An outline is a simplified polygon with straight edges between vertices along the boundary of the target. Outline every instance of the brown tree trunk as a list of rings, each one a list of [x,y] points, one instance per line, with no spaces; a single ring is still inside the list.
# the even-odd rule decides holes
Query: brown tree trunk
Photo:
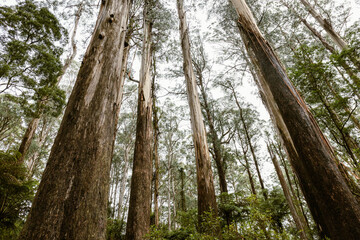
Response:
[[[299,216],[294,202],[284,176],[280,167],[280,165],[278,161],[269,146],[267,146],[268,148],[269,153],[275,168],[278,177],[284,193],[284,195],[287,201],[291,214],[294,220],[299,233],[301,239],[309,239],[306,233],[308,229],[306,227],[305,223],[305,219],[302,219],[300,214]]]
[[[72,93],[69,100],[59,131],[52,148],[50,156],[29,215],[19,239],[23,240],[42,239],[69,239],[73,240],[94,239],[104,239],[107,219],[107,206],[109,186],[109,176],[110,166],[113,150],[113,137],[115,133],[116,105],[120,86],[119,81],[127,18],[131,1],[117,1],[109,0],[102,2],[94,32],[88,48],[86,52]]]
[[[217,207],[211,165],[207,141],[206,134],[201,111],[199,98],[198,96],[195,75],[192,66],[192,59],[190,51],[190,44],[189,33],[186,21],[186,19],[183,7],[183,0],[177,0],[177,6],[180,22],[180,33],[183,57],[184,61],[183,68],[186,80],[187,88],[187,92],[190,110],[191,122],[193,134],[193,139],[195,148],[195,152],[197,172],[198,205],[198,210],[199,222],[202,222],[203,213],[212,211],[215,216],[217,215]]]
[[[40,122],[40,118],[36,117],[38,118],[33,118],[29,123],[26,131],[23,137],[18,152],[22,155],[19,155],[18,160],[20,162],[24,162],[26,153],[27,153],[32,141],[39,123]]]
[[[336,164],[335,158],[331,147],[319,128],[303,101],[289,80],[281,63],[268,43],[261,34],[249,9],[244,0],[231,0],[238,14],[241,34],[249,55],[259,74],[258,83],[265,98],[269,109],[285,145],[298,178],[305,197],[316,222],[320,224],[326,235],[332,239],[357,239],[360,234],[360,206],[347,185]]]
[[[149,12],[151,8],[150,1],[145,1],[144,12],[144,35],[142,53],[142,59],[140,72],[140,76],[138,100],[138,106],[136,136],[133,165],[133,172],[131,182],[131,187],[129,207],[128,218],[126,232],[126,239],[131,240],[142,240],[146,234],[150,232],[151,196],[152,159],[152,109],[151,82],[152,38],[152,21]]]
[[[158,110],[156,106],[155,82],[156,68],[156,64],[155,57],[153,57],[153,66],[154,72],[152,86],[153,106],[153,123],[154,145],[154,150],[153,154],[154,160],[155,173],[154,186],[154,214],[155,226],[159,226],[159,206],[158,202],[159,192],[159,175],[160,171],[159,166],[159,155],[158,151],[159,143],[159,134],[160,136],[159,127],[159,123]]]

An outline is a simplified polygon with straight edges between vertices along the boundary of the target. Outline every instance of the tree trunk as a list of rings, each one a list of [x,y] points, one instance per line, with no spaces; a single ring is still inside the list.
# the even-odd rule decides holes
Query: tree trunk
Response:
[[[21,155],[18,157],[18,161],[20,162],[24,162],[26,153],[27,153],[32,141],[39,123],[40,122],[40,118],[38,117],[34,118],[29,122],[29,123],[26,131],[23,137],[18,151]]]
[[[154,194],[154,210],[155,226],[157,227],[159,224],[159,206],[158,202],[159,192],[159,155],[158,151],[159,143],[159,122],[158,111],[156,105],[155,83],[156,67],[155,57],[154,56],[153,63],[153,67],[154,71],[152,87],[153,105],[153,125],[154,133],[153,131],[154,137],[154,153],[153,153],[155,169],[155,173]]]
[[[203,99],[203,106],[206,114],[206,118],[208,122],[209,128],[209,132],[211,141],[213,148],[214,154],[214,158],[216,165],[219,177],[220,192],[222,193],[226,192],[227,193],[228,192],[226,179],[225,175],[225,171],[223,165],[223,160],[220,141],[213,122],[212,113],[209,105],[205,88],[201,69],[194,64],[195,66],[195,70],[197,73],[199,84],[200,92]]]
[[[253,195],[257,195],[253,178],[250,168],[250,165],[247,156],[248,147],[246,150],[244,144],[241,142],[241,145],[245,162],[245,167],[248,175],[251,188],[251,191]],[[241,141],[240,135],[238,131],[239,138],[240,140]]]
[[[328,34],[341,51],[347,48],[349,46],[348,45],[343,38],[341,38],[339,34],[334,30],[331,24],[328,19],[323,18],[311,5],[307,0],[300,0],[307,10],[316,20],[323,28]]]
[[[133,172],[131,182],[131,187],[129,209],[126,233],[126,239],[131,240],[138,240],[143,239],[146,234],[150,232],[151,196],[152,157],[152,109],[151,82],[152,38],[152,23],[151,16],[149,13],[151,6],[149,1],[145,1],[144,12],[144,34],[142,54],[142,59],[140,73],[139,91],[138,98],[138,108],[135,147],[133,165]]]
[[[116,114],[116,104],[120,89],[119,80],[127,19],[130,5],[130,1],[117,1],[110,0],[102,2],[95,29],[78,75],[77,80],[69,100],[59,131],[52,148],[50,156],[29,215],[19,239],[23,240],[38,239],[69,239],[73,240],[94,239],[105,239],[105,234],[107,218],[107,206],[109,186],[109,174],[113,150]]]
[[[255,165],[257,173],[264,198],[266,201],[268,198],[267,193],[265,188],[259,167],[256,155],[253,146],[249,132],[248,128],[245,121],[243,114],[243,110],[239,102],[234,88],[231,85],[231,89],[236,103],[240,113],[240,119],[243,125],[247,142],[249,145],[250,149]]]
[[[291,214],[294,220],[299,233],[301,239],[309,239],[306,234],[307,230],[305,223],[305,220],[301,218],[298,214],[297,209],[294,202],[284,176],[281,169],[278,161],[269,146],[268,145],[268,150],[273,163],[278,177],[284,193],[284,195],[287,201]]]
[[[127,176],[129,167],[129,163],[130,163],[128,155],[129,149],[131,147],[125,147],[124,151],[124,170],[121,178],[120,191],[119,195],[118,212],[118,219],[120,219],[121,215],[121,213],[124,197],[126,185],[127,180]]]
[[[171,158],[172,154],[170,152],[168,155],[168,163],[167,174],[168,172],[167,181],[167,195],[168,219],[168,231],[171,231],[172,220],[171,215],[171,181],[172,163]]]
[[[360,234],[360,209],[359,204],[349,189],[336,164],[335,158],[331,147],[319,128],[303,101],[289,80],[281,63],[268,43],[261,34],[249,9],[244,0],[231,0],[238,14],[241,34],[249,55],[259,74],[258,83],[265,98],[269,109],[285,145],[298,178],[305,197],[316,222],[320,224],[326,235],[332,239],[357,239]]]
[[[193,139],[195,148],[195,152],[197,172],[198,205],[199,224],[202,222],[203,213],[212,211],[215,216],[217,215],[217,209],[211,164],[210,159],[205,129],[203,121],[197,89],[195,75],[192,66],[192,59],[190,51],[190,42],[188,29],[185,14],[183,8],[183,0],[177,0],[177,5],[180,22],[180,33],[183,57],[184,61],[183,67],[187,85],[187,92],[190,110],[191,122],[193,134]]]
[[[52,127],[52,120],[48,121],[44,119],[43,121],[43,125],[39,135],[38,146],[39,144],[39,149],[34,152],[29,159],[27,165],[27,173],[28,179],[31,179],[33,177],[35,170],[36,167],[39,160],[39,157],[41,149],[43,149],[45,145],[47,137]]]
[[[297,18],[299,18],[310,31],[313,35],[313,36],[317,38],[328,51],[332,54],[336,54],[336,50],[322,37],[320,32],[319,32],[307,22],[307,20],[302,17],[292,8],[286,2],[282,0],[282,3],[290,10],[295,14]],[[350,83],[348,79],[344,78],[344,79],[357,97],[360,98],[358,91],[360,88],[360,79],[357,75],[350,67],[347,62],[343,60],[340,60],[336,62],[342,67],[353,82],[355,84],[355,88],[352,83]]]
[[[181,184],[181,190],[180,194],[181,200],[181,211],[186,212],[187,210],[186,206],[185,189],[185,173],[183,168],[180,168],[180,172]]]

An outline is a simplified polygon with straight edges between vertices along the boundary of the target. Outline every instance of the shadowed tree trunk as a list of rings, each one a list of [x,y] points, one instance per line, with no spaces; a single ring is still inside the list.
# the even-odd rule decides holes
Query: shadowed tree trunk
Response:
[[[201,224],[203,213],[212,211],[216,217],[217,213],[217,209],[214,186],[213,181],[213,177],[206,135],[205,129],[202,116],[194,71],[192,67],[192,59],[190,51],[190,44],[189,33],[186,21],[186,19],[183,7],[183,0],[177,0],[177,6],[180,23],[180,34],[183,58],[184,60],[183,68],[187,86],[187,93],[190,110],[191,122],[193,134],[193,140],[195,148],[195,152],[197,172],[198,205],[198,211],[199,221]]]
[[[145,1],[144,12],[144,33],[142,53],[142,59],[140,72],[140,76],[138,100],[138,106],[136,136],[134,155],[133,166],[133,172],[131,182],[131,187],[129,207],[128,218],[126,230],[126,239],[131,240],[138,240],[143,239],[146,234],[150,231],[151,197],[152,156],[152,104],[151,87],[152,83],[151,74],[152,50],[152,22],[150,14],[151,5],[151,1]]]
[[[182,211],[186,212],[187,210],[186,206],[185,189],[185,173],[184,168],[180,168],[179,173],[180,171],[181,185],[180,199],[181,197],[180,205],[181,203],[180,207],[181,211]]]
[[[109,179],[110,165],[113,152],[113,142],[116,129],[116,105],[119,95],[121,66],[127,19],[130,5],[130,1],[119,1],[110,0],[102,2],[94,32],[86,52],[73,90],[68,103],[60,128],[51,151],[50,156],[29,215],[19,239],[24,240],[51,239],[67,239],[72,240],[95,239],[105,239],[105,234],[107,218],[107,205],[109,189]]]
[[[238,14],[240,31],[248,53],[259,75],[258,83],[269,110],[287,149],[292,164],[307,202],[316,222],[320,225],[325,234],[332,239],[357,239],[360,234],[360,208],[359,204],[351,192],[339,170],[331,147],[319,128],[305,104],[289,80],[281,63],[272,49],[259,30],[249,9],[244,0],[231,0]]]
[[[159,192],[159,175],[160,171],[159,166],[159,155],[158,151],[159,143],[159,134],[160,136],[159,127],[159,121],[158,110],[156,104],[156,90],[155,85],[156,65],[155,56],[153,56],[153,79],[152,83],[153,111],[153,123],[154,145],[154,150],[153,154],[155,171],[154,188],[154,214],[155,226],[159,226],[159,206],[158,202]]]

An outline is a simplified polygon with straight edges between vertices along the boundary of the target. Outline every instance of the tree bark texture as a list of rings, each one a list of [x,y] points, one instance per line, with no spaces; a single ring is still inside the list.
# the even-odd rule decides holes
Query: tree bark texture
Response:
[[[113,150],[113,137],[115,133],[116,106],[120,85],[120,75],[123,49],[126,30],[126,23],[130,5],[130,1],[117,1],[110,0],[102,2],[94,32],[86,52],[73,90],[68,103],[60,128],[51,151],[50,156],[29,215],[19,239],[23,240],[52,239],[69,239],[73,240],[94,239],[105,239],[105,234],[107,218],[107,206],[109,186],[109,176],[110,166]]]
[[[152,118],[151,73],[152,51],[152,22],[149,13],[151,7],[149,1],[145,1],[144,14],[144,33],[140,74],[137,121],[135,147],[133,165],[133,172],[131,182],[131,187],[129,207],[128,218],[126,230],[126,239],[131,240],[142,240],[146,234],[150,231],[151,197],[152,158]]]
[[[241,34],[250,57],[260,75],[258,79],[261,90],[265,95],[267,105],[282,137],[307,202],[316,222],[320,224],[326,235],[332,239],[357,239],[360,234],[360,209],[359,204],[349,189],[336,164],[335,158],[331,147],[319,128],[303,101],[289,80],[281,63],[268,43],[261,34],[249,9],[244,0],[231,0],[238,14]]]
[[[276,157],[272,152],[272,151],[268,145],[268,150],[273,163],[278,177],[286,199],[292,216],[297,228],[299,232],[300,238],[304,240],[310,238],[308,238],[306,233],[307,229],[305,223],[305,219],[301,219],[301,215],[299,215],[296,207],[287,184],[279,163]]]
[[[183,67],[186,80],[188,100],[189,103],[191,120],[193,135],[193,140],[195,148],[195,152],[197,172],[198,205],[198,210],[199,222],[202,222],[202,217],[203,213],[212,211],[217,216],[217,209],[214,186],[213,181],[213,177],[207,141],[206,134],[201,111],[199,98],[197,90],[196,79],[192,65],[192,59],[190,51],[190,44],[189,33],[183,6],[183,0],[177,0],[177,5],[180,22],[180,35],[184,62]]]

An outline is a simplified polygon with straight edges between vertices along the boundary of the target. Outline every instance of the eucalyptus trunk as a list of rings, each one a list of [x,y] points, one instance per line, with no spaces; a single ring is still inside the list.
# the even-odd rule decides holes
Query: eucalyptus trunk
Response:
[[[50,156],[41,181],[30,212],[19,239],[23,240],[38,239],[69,239],[73,240],[92,239],[105,239],[107,216],[107,205],[109,189],[109,175],[114,143],[116,112],[116,103],[119,95],[121,63],[130,1],[119,1],[110,0],[102,1],[95,29],[86,52],[73,90],[68,103],[60,128],[51,151]]]
[[[150,229],[151,199],[152,156],[152,104],[151,87],[152,83],[151,79],[152,41],[152,25],[153,25],[150,14],[151,5],[150,1],[145,1],[144,12],[144,33],[140,74],[138,97],[138,104],[137,121],[135,147],[133,165],[133,172],[131,182],[131,187],[129,207],[128,217],[126,231],[126,239],[131,240],[138,240],[142,239],[149,233]]]
[[[281,169],[280,165],[276,157],[273,153],[269,146],[267,146],[268,148],[269,153],[273,163],[279,180],[285,197],[289,207],[291,215],[292,216],[298,230],[301,239],[306,240],[306,239],[311,239],[311,237],[309,238],[307,236],[308,229],[306,228],[305,219],[301,218],[302,215],[299,215],[297,209],[295,202],[294,202],[284,176]]]
[[[183,0],[177,0],[177,6],[180,23],[180,36],[184,63],[183,66],[187,87],[187,93],[190,110],[191,122],[193,134],[193,140],[195,148],[195,152],[197,173],[198,204],[198,212],[199,222],[201,223],[204,212],[212,212],[216,217],[217,213],[217,209],[214,186],[213,181],[213,177],[206,134],[201,111],[199,98],[197,90],[196,79],[192,65],[192,59],[190,51],[190,46],[189,31],[187,26],[185,14],[183,6]]]
[[[306,0],[300,0],[307,10],[315,19],[322,27],[328,34],[336,45],[338,46],[340,50],[343,50],[347,48],[349,46],[348,45],[342,37],[334,30],[332,24],[328,21],[330,20],[326,19],[319,14],[310,3]]]
[[[315,221],[319,224],[326,235],[332,239],[357,239],[360,234],[360,206],[347,184],[336,164],[336,160],[332,149],[327,140],[323,135],[305,103],[291,83],[281,63],[269,44],[264,38],[257,26],[253,16],[244,0],[231,0],[237,12],[239,25],[242,37],[249,55],[259,75],[259,85],[264,98],[286,147],[299,182]]]

